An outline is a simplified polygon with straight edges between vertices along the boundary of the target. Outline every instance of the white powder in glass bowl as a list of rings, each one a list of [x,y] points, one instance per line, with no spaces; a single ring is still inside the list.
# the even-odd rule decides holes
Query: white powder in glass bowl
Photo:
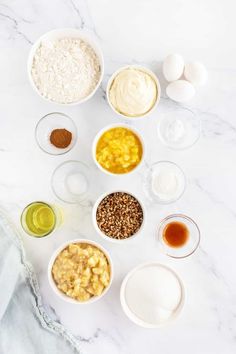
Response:
[[[41,95],[46,98],[57,103],[62,103],[66,104],[71,103],[75,103],[85,98],[93,92],[101,76],[101,70],[99,58],[91,46],[84,41],[78,38],[69,37],[67,38],[62,38],[50,41],[48,40],[42,41],[36,51],[33,59],[31,72],[33,81]]]
[[[74,195],[81,195],[87,192],[88,188],[88,183],[86,178],[83,174],[79,173],[71,173],[73,174],[69,174],[66,179],[66,187],[69,191],[71,193]]]
[[[157,202],[164,203],[170,203],[176,200],[183,194],[185,187],[186,179],[185,181],[185,176],[182,170],[175,163],[167,161],[161,161],[152,165],[149,178],[150,184],[149,188],[151,195]]]

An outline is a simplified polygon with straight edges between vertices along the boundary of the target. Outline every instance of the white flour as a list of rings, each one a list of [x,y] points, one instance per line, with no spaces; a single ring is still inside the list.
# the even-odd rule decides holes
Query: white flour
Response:
[[[33,59],[32,70],[32,78],[41,95],[49,99],[58,103],[70,103],[77,102],[86,97],[94,90],[100,78],[101,72],[99,58],[91,46],[87,43],[80,39],[68,37],[51,41],[43,41],[37,50]]]

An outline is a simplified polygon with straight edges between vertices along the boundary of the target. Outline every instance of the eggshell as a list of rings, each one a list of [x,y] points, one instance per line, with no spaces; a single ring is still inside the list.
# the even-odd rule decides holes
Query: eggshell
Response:
[[[195,89],[193,85],[189,82],[185,80],[178,80],[169,84],[166,89],[166,93],[168,97],[177,102],[185,102],[189,100],[193,97],[195,93]]]
[[[167,81],[172,82],[170,81],[175,81],[179,79],[183,73],[184,69],[184,62],[183,57],[177,54],[172,54],[168,56],[167,56],[164,61],[163,64],[163,74]]]
[[[198,62],[190,62],[185,65],[184,74],[185,78],[189,81],[195,86],[201,86],[205,84],[207,80],[207,71],[205,67],[202,63]]]

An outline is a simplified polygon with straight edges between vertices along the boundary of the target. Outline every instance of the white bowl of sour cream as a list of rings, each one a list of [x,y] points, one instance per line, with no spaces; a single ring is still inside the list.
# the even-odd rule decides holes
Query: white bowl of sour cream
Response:
[[[155,74],[150,70],[142,66],[136,65],[128,65],[117,70],[110,78],[107,85],[107,101],[114,112],[121,116],[132,120],[145,117],[152,112],[160,101],[161,89],[159,81]]]

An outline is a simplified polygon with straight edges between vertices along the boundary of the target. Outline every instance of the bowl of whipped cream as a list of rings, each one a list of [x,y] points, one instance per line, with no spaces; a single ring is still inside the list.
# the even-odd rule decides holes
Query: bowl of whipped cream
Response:
[[[104,72],[104,61],[102,52],[96,39],[87,32],[77,29],[66,28],[62,29],[56,29],[46,33],[39,38],[32,46],[29,54],[27,67],[28,71],[29,80],[34,90],[42,97],[47,100],[57,104],[70,105],[75,105],[86,101],[94,95],[102,80]]]
[[[114,112],[127,119],[134,119],[146,117],[148,115],[153,111],[159,102],[161,94],[161,89],[159,81],[155,74],[150,70],[142,66],[136,65],[128,65],[117,70],[111,77],[108,82],[107,89],[107,101]]]

